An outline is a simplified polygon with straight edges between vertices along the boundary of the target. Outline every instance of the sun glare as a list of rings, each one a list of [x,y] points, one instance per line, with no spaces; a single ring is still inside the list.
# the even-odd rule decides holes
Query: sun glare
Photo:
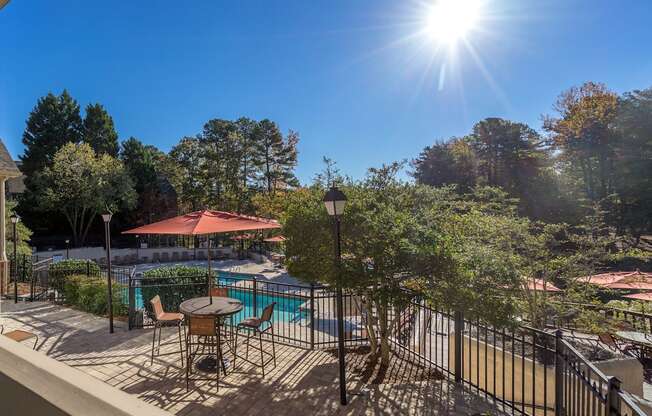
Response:
[[[427,16],[426,27],[428,33],[435,42],[444,44],[449,46],[453,46],[459,41],[465,39],[468,34],[474,29],[481,14],[481,4],[479,0],[438,0],[431,6]]]

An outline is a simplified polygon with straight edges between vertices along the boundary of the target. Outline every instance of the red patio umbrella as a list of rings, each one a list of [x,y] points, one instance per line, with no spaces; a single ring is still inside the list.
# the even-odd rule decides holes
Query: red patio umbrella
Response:
[[[203,210],[175,217],[139,227],[129,230],[123,232],[123,234],[156,234],[179,235],[201,235],[244,231],[268,229],[276,229],[281,227],[277,220],[269,219],[228,212],[208,210]],[[211,273],[210,244],[208,250],[208,288],[211,304],[212,302],[212,296],[211,292],[212,284]]]
[[[280,236],[280,235],[278,236],[270,237],[263,240],[265,242],[277,243],[281,243],[286,241],[286,239],[284,236]]]
[[[647,301],[652,301],[652,292],[643,292],[645,293],[641,293],[631,294],[623,296],[625,298],[640,300]]]
[[[589,276],[585,276],[578,279],[580,281],[611,289],[634,290],[648,290],[652,289],[652,273],[641,272],[637,270],[633,272],[612,272]]]

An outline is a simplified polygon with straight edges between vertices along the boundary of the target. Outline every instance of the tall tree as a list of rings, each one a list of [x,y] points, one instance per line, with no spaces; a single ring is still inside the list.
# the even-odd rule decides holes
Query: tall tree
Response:
[[[106,154],[96,156],[92,148],[86,143],[79,144],[67,143],[55,154],[51,166],[45,168],[42,174],[37,175],[44,193],[43,202],[40,209],[61,212],[67,220],[72,231],[73,241],[75,245],[83,244],[94,219],[98,214],[108,209],[115,212],[120,209],[132,207],[136,197],[132,184],[131,179],[120,161]]]
[[[30,188],[30,178],[37,172],[50,165],[56,152],[65,144],[69,142],[78,143],[82,138],[82,124],[79,105],[69,94],[65,89],[59,97],[51,93],[39,99],[36,105],[28,117],[22,140],[26,150],[21,158],[22,163],[21,170],[27,177],[26,187]]]
[[[268,119],[265,119],[260,121],[256,127],[255,137],[256,159],[258,167],[260,171],[259,177],[268,193],[273,193],[278,187],[295,186],[299,184],[294,174],[294,169],[297,162],[297,146],[299,138],[298,134],[292,131],[284,138],[277,125]]]
[[[86,113],[83,121],[82,140],[90,145],[97,154],[107,154],[113,157],[117,157],[119,152],[118,135],[115,129],[113,119],[100,103],[95,104],[89,104],[86,108]]]
[[[184,210],[195,210],[202,209],[208,206],[213,193],[214,186],[214,182],[211,178],[211,172],[209,172],[206,153],[199,137],[185,137],[169,152],[169,161],[172,163],[166,163],[165,169],[177,193],[180,207]]]
[[[418,183],[432,185],[432,186],[457,185],[461,191],[465,192],[471,189],[476,185],[478,178],[477,168],[478,162],[474,149],[470,146],[469,141],[461,138],[454,138],[446,142],[439,142],[425,148],[417,158],[412,163],[414,170],[412,174]]]
[[[615,164],[615,175],[614,184],[615,190],[618,195],[618,206],[615,214],[618,218],[618,224],[622,231],[629,232],[635,239],[637,245],[643,233],[652,232],[652,88],[626,93],[619,102],[618,116],[615,123],[615,133],[620,139],[616,149],[617,157]]]
[[[160,166],[166,160],[166,155],[154,146],[144,144],[134,137],[130,138],[122,143],[121,159],[134,184],[135,190],[138,196],[137,204],[132,212],[130,212],[129,219],[131,223],[137,223],[150,222],[176,214],[177,208],[176,194],[170,188],[167,177],[163,174],[164,170]]]
[[[602,200],[613,192],[614,178],[614,165],[618,140],[612,129],[617,113],[618,97],[603,84],[588,82],[578,87],[574,87],[562,93],[554,107],[558,117],[544,117],[544,129],[549,132],[553,147],[561,152],[560,157],[566,175],[575,177],[585,196],[593,202]]]

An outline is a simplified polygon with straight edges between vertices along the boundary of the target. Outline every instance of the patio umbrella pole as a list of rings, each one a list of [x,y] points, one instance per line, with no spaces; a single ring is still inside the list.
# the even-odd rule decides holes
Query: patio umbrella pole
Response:
[[[209,236],[207,243],[207,250],[208,270],[208,282],[209,300],[209,304],[212,304],[212,288],[211,267],[210,246],[210,238]]]

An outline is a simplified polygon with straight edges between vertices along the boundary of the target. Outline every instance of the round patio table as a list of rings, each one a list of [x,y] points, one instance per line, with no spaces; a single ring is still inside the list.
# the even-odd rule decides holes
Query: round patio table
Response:
[[[202,317],[206,318],[211,317],[220,320],[233,315],[241,311],[244,307],[241,301],[235,298],[223,297],[217,297],[213,296],[211,304],[209,297],[200,297],[187,300],[181,303],[179,307],[180,312],[187,316]],[[197,368],[202,371],[209,372],[214,372],[217,365],[217,360],[213,357],[206,357],[197,363]]]

